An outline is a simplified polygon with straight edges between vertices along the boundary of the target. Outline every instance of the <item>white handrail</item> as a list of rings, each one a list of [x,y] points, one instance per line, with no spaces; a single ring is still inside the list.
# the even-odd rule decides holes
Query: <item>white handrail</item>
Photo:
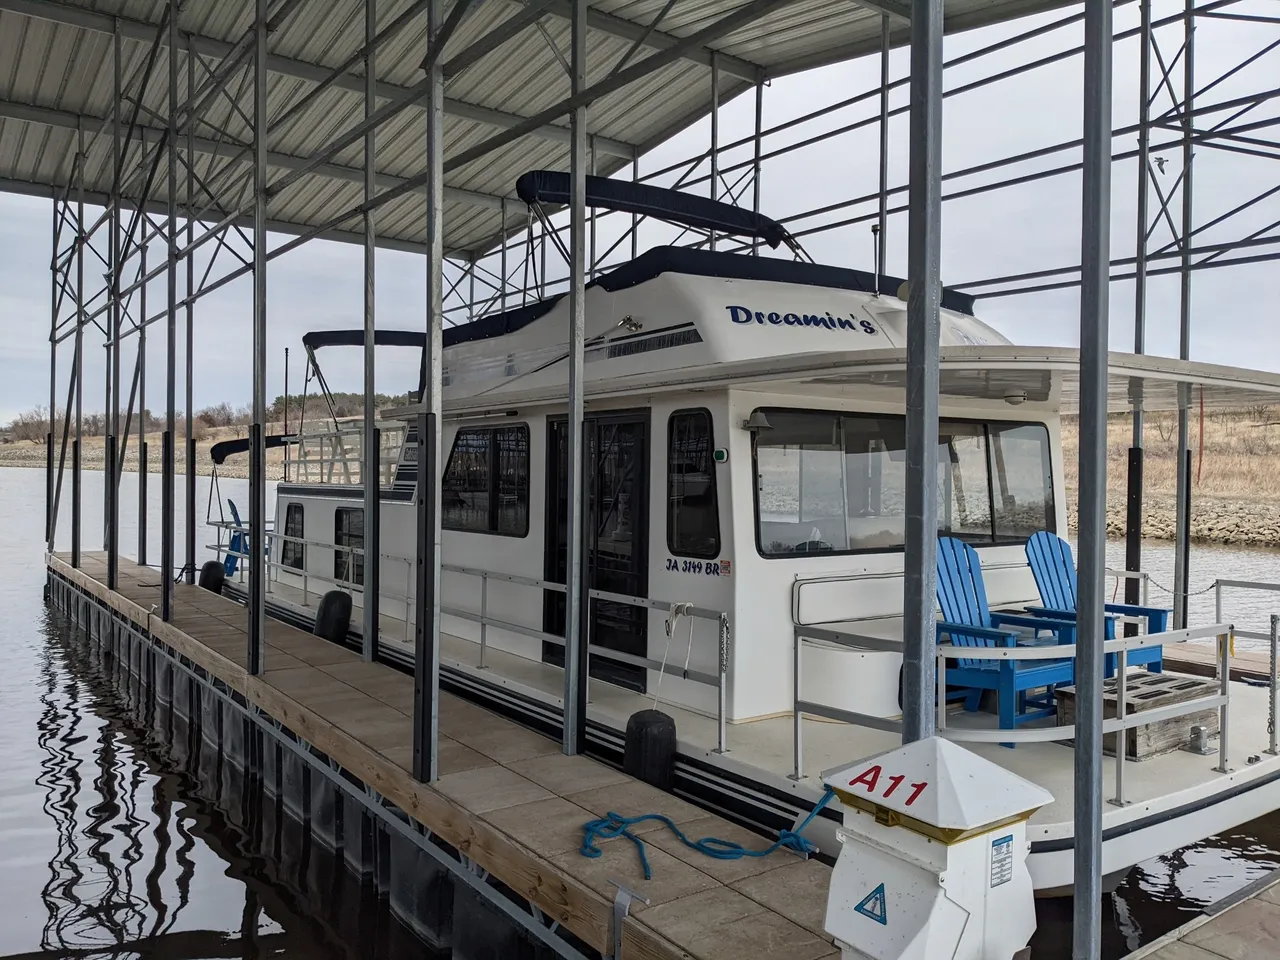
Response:
[[[598,646],[586,640],[589,652],[717,688],[717,753],[725,752],[727,735],[727,679],[730,635],[728,612],[688,605],[682,611],[689,617],[711,620],[718,626],[716,674],[680,667],[656,660]],[[480,627],[479,669],[486,669],[487,630],[490,626],[560,645],[565,642],[562,637],[490,617],[488,613],[488,583],[491,579],[539,589],[563,593],[566,585],[556,582],[442,563],[442,571],[481,578],[481,609],[479,614],[451,607],[442,607],[442,613],[477,623]],[[271,571],[284,571],[302,577],[304,605],[308,602],[308,578],[363,593],[363,585],[332,578],[309,570],[286,565],[268,555],[266,591],[271,592]],[[592,599],[669,612],[675,605],[657,600],[593,589],[587,595]],[[405,603],[405,639],[408,640],[413,562],[410,558],[380,552],[379,558],[406,563],[405,592],[402,597],[383,589],[379,595]],[[351,554],[366,555],[363,547],[345,546],[288,535],[277,531],[268,531],[267,538]],[[230,521],[216,521],[209,524],[219,529],[218,543],[206,545],[220,560],[224,555],[248,559],[248,552],[232,550],[221,542],[223,530],[248,532],[248,526]]]
[[[1123,778],[1127,749],[1127,730],[1214,708],[1219,709],[1219,772],[1228,772],[1230,658],[1235,630],[1228,622],[1208,626],[1105,640],[1102,645],[1103,654],[1117,654],[1117,698],[1120,705],[1124,703],[1128,651],[1184,643],[1212,637],[1219,640],[1219,692],[1126,717],[1118,707],[1118,716],[1103,721],[1103,733],[1117,733],[1117,767],[1115,804],[1124,805]],[[937,645],[938,735],[958,741],[1008,743],[1065,741],[1075,738],[1075,725],[1014,729],[948,729],[946,725],[946,661],[952,659],[1029,661],[1076,659],[1077,643],[1006,647],[971,647],[942,643]],[[901,721],[861,714],[801,699],[801,653],[805,642],[814,641],[860,649],[902,652],[901,640],[855,634],[823,627],[795,624],[793,650],[793,780],[804,780],[802,718],[806,714],[891,732],[901,732]],[[1273,703],[1278,689],[1276,658],[1273,654],[1271,683]],[[1273,635],[1280,619],[1273,619]],[[1270,729],[1275,729],[1274,707]]]

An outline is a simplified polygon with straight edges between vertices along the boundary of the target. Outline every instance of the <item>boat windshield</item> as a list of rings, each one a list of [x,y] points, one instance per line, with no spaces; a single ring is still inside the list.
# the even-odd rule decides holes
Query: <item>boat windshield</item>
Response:
[[[759,430],[755,438],[755,477],[757,496],[757,543],[762,556],[773,557],[901,549],[905,525],[905,417],[764,409],[770,428]],[[1019,543],[1038,531],[1056,529],[1048,429],[1042,423],[941,420],[939,429],[938,506],[939,533],[977,544]]]

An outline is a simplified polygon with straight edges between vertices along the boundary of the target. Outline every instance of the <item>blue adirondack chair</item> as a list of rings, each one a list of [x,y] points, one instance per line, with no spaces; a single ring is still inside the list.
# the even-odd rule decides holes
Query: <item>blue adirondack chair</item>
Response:
[[[233,501],[227,500],[228,505],[236,528],[231,535],[228,547],[228,552],[224,558],[224,568],[225,576],[229,578],[235,574],[241,557],[239,555],[246,552],[247,538],[243,532],[239,529],[242,525],[237,509]]]
[[[1077,577],[1070,545],[1060,537],[1042,530],[1029,538],[1025,548],[1027,558],[1038,588],[1043,606],[1027,608],[1029,612],[1058,620],[1075,620],[1077,607]],[[1148,634],[1164,632],[1168,627],[1170,612],[1166,609],[1124,604],[1107,603],[1105,612],[1119,615],[1146,618]],[[1130,665],[1145,665],[1150,672],[1162,672],[1162,649],[1159,645],[1129,651],[1126,662]],[[1116,673],[1118,654],[1110,653],[1105,656],[1105,677],[1111,677]],[[1115,639],[1115,618],[1108,616],[1105,620],[1105,639]]]
[[[1040,633],[1048,631],[1060,645],[1075,643],[1074,621],[994,612],[989,610],[979,557],[973,547],[955,538],[938,538],[937,595],[942,618],[936,625],[939,641],[947,635],[956,648],[1016,647],[1020,642],[1035,643]],[[1071,659],[1035,660],[993,660],[960,657],[946,670],[946,684],[968,688],[964,708],[972,712],[979,708],[983,690],[997,691],[1000,729],[1011,729],[1021,723],[1050,716],[1054,713],[1053,691],[1057,686],[1074,682],[1074,664]],[[1031,638],[1006,628],[1027,626],[1033,630]],[[1044,691],[1038,696],[1028,696],[1029,691]]]

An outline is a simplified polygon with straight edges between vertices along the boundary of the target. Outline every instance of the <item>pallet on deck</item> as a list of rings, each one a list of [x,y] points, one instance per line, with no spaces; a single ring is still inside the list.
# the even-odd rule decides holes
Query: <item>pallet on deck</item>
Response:
[[[596,949],[607,952],[614,887],[609,881],[619,880],[650,899],[649,907],[636,901],[625,924],[621,960],[727,960],[748,955],[765,960],[833,960],[840,955],[822,928],[829,867],[783,851],[747,863],[706,860],[654,834],[648,848],[654,879],[645,882],[633,844],[625,840],[605,843],[601,859],[588,859],[579,852],[584,822],[613,810],[625,816],[662,812],[697,835],[716,835],[764,847],[767,841],[590,758],[562,756],[559,743],[457,697],[440,695],[439,780],[428,786],[411,777],[413,679],[387,665],[364,663],[357,654],[285,624],[268,622],[263,675],[252,676],[246,671],[247,617],[243,605],[185,584],[175,585],[173,618],[167,624],[158,617],[160,586],[156,571],[121,562],[117,591],[105,588],[106,567],[99,554],[85,554],[77,571],[60,555],[49,555],[49,569],[79,586],[241,693]]]

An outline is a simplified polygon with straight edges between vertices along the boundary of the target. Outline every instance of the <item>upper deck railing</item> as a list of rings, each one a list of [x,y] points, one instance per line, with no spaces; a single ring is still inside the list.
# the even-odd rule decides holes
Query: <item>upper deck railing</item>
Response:
[[[299,434],[293,449],[289,474],[291,480],[302,483],[363,485],[364,479],[363,457],[364,427],[361,418],[308,424]],[[395,421],[377,421],[375,427],[379,433],[379,485],[389,488],[393,483],[407,432],[407,423]]]

